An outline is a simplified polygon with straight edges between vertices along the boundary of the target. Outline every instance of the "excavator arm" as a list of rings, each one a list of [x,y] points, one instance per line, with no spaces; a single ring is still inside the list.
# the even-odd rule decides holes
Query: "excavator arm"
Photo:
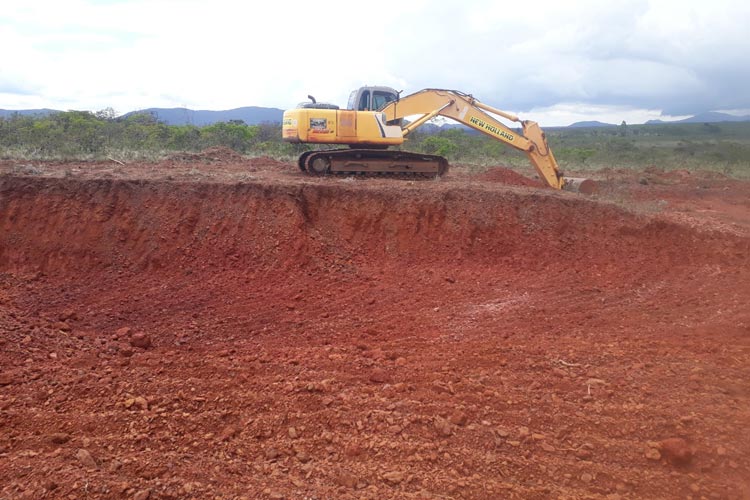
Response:
[[[433,89],[425,89],[391,102],[381,109],[387,123],[392,123],[408,116],[421,115],[418,119],[411,123],[402,130],[405,136],[437,115],[448,117],[485,134],[525,153],[541,178],[549,186],[556,189],[563,189],[584,192],[592,192],[595,188],[593,181],[587,179],[565,178],[562,173],[547,142],[545,134],[535,121],[521,120],[516,116],[482,103],[470,95],[455,90]],[[511,129],[494,117],[490,113],[521,124],[522,129],[520,133]]]

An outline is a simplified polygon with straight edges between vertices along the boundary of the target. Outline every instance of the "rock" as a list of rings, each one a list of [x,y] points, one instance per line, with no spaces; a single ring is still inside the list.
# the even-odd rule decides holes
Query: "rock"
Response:
[[[123,338],[129,336],[131,332],[131,328],[129,327],[122,327],[115,331],[114,337],[119,338]]]
[[[390,381],[390,375],[386,371],[381,368],[376,368],[370,373],[369,380],[374,383],[385,383]]]
[[[657,461],[661,459],[661,453],[656,448],[648,447],[647,447],[644,454],[646,458],[650,460]]]
[[[59,486],[60,485],[53,480],[46,480],[43,485],[44,489],[49,490],[47,491],[52,491],[56,490]]]
[[[78,319],[78,316],[75,310],[70,309],[66,309],[66,310],[60,313],[58,317],[59,321],[66,321],[70,320],[74,321]]]
[[[49,436],[50,440],[53,444],[63,444],[69,441],[70,439],[70,435],[65,433],[55,433]]]
[[[407,362],[406,358],[402,357],[398,357],[394,362],[396,366],[404,366],[408,363]]]
[[[130,345],[136,348],[144,349],[148,349],[152,346],[152,342],[150,337],[143,333],[137,333],[133,334],[130,340]]]
[[[362,452],[362,448],[356,443],[349,443],[344,450],[344,454],[346,457],[353,458],[359,456]]]
[[[459,410],[457,410],[452,413],[448,419],[450,423],[455,425],[464,426],[467,422],[468,418],[466,414]]]
[[[151,492],[150,490],[142,490],[138,492],[133,496],[133,500],[147,500],[150,498]]]
[[[382,476],[385,481],[393,485],[397,485],[404,481],[405,477],[403,473],[397,471],[388,472],[383,474]]]
[[[55,324],[54,327],[55,328],[63,332],[70,332],[71,328],[67,322],[62,321]]]
[[[585,483],[589,483],[593,481],[594,478],[592,474],[588,473],[583,473],[580,477],[581,481]]]
[[[299,434],[295,427],[289,427],[288,430],[288,434],[289,438],[293,439],[297,439],[299,436]]]
[[[89,469],[94,469],[98,468],[98,464],[93,457],[87,450],[83,449],[79,449],[75,456],[81,463],[85,467]]]
[[[580,460],[589,460],[592,458],[593,454],[591,450],[584,448],[579,448],[575,453],[576,458]]]
[[[277,449],[273,447],[270,447],[265,450],[265,458],[269,460],[274,460],[280,457],[281,456],[281,452]]]
[[[301,450],[296,453],[296,457],[302,464],[307,463],[311,460],[311,456],[306,452]]]
[[[134,404],[138,407],[143,410],[147,410],[149,406],[148,402],[144,397],[140,396],[135,398],[134,399]]]
[[[239,430],[235,427],[230,425],[224,428],[220,434],[218,438],[222,441],[228,441],[238,434]]]
[[[121,345],[118,350],[119,354],[124,357],[128,358],[133,356],[134,354],[134,350],[128,345]]]
[[[530,430],[526,427],[520,427],[519,430],[519,437],[522,439],[529,436],[530,434]]]
[[[688,443],[684,439],[675,437],[662,440],[660,443],[660,450],[662,455],[669,462],[675,465],[686,465],[690,463],[693,456],[693,452]]]
[[[358,477],[348,471],[341,470],[336,476],[336,482],[340,485],[349,488],[353,489],[357,486],[358,482]]]
[[[446,420],[440,417],[436,417],[434,421],[434,426],[438,433],[442,436],[446,437],[451,436],[452,432],[452,427],[450,423]]]
[[[15,377],[10,373],[4,373],[0,374],[0,386],[5,386],[13,384],[15,381]]]

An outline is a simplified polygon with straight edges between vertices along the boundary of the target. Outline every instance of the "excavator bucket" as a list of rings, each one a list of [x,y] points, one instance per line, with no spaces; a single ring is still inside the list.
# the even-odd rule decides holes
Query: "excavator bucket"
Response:
[[[598,193],[598,186],[596,182],[587,178],[580,178],[564,177],[562,189],[568,191],[590,195]]]

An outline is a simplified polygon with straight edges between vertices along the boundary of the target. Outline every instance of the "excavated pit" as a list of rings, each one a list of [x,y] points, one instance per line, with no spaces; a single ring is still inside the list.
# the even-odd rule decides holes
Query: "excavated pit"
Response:
[[[418,183],[389,188],[367,181],[210,183],[130,180],[40,178],[0,176],[0,327],[2,331],[0,474],[12,495],[26,491],[78,495],[84,478],[103,496],[125,497],[147,489],[155,499],[214,494],[260,498],[351,498],[431,498],[440,493],[457,499],[570,495],[667,497],[708,487],[730,498],[748,492],[738,470],[748,464],[748,387],[750,266],[748,238],[686,227],[582,197],[537,190]],[[659,440],[678,436],[697,457],[677,472]],[[90,451],[97,467],[81,465],[79,449]],[[142,332],[154,344],[144,350],[132,342]]]

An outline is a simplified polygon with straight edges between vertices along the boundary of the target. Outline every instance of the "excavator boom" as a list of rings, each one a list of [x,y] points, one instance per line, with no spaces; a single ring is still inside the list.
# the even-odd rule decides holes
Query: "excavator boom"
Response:
[[[525,153],[541,178],[551,187],[556,189],[573,188],[577,190],[593,189],[593,182],[564,177],[547,142],[545,134],[536,122],[528,120],[521,120],[517,116],[482,103],[472,96],[455,90],[437,89],[425,89],[387,104],[381,111],[385,113],[387,122],[396,121],[408,116],[420,115],[433,117],[435,113],[450,118],[487,135]],[[508,127],[489,113],[520,124],[522,129],[520,133]],[[404,131],[408,134],[413,128],[407,127]],[[419,117],[415,123],[421,122]]]

